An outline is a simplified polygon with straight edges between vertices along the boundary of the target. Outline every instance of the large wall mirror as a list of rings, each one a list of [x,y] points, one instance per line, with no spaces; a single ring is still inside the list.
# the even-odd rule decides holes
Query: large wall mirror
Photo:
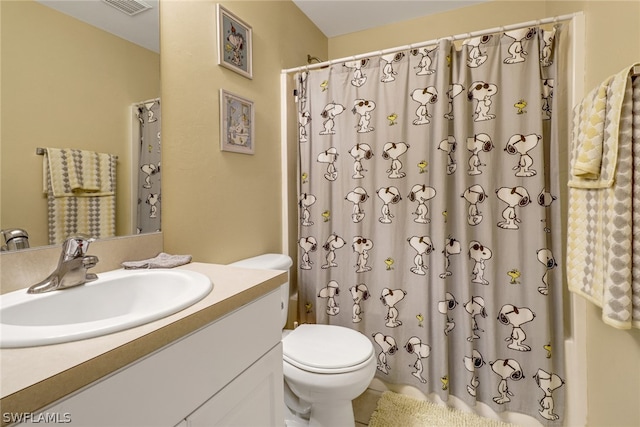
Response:
[[[128,235],[136,232],[132,211],[137,195],[134,185],[137,162],[134,158],[132,107],[139,102],[160,98],[160,64],[158,18],[158,0],[145,0],[150,9],[128,16],[103,0],[22,0],[0,2],[1,75],[2,79],[1,110],[0,229],[21,228],[29,232],[30,247],[48,245],[48,230],[47,197],[43,190],[43,156],[36,153],[38,148],[73,148],[117,155],[116,202],[116,235]],[[130,28],[131,37],[125,34],[113,35],[125,27]],[[74,10],[82,16],[83,21],[70,15]],[[138,40],[134,42],[124,39],[138,36]],[[99,20],[88,25],[92,16]]]

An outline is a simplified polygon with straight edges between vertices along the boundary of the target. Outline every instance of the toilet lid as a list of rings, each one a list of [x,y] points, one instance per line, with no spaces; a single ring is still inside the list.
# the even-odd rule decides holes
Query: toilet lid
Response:
[[[283,357],[285,361],[301,369],[312,372],[327,373],[328,371],[347,372],[358,369],[372,357],[374,350],[370,340],[363,334],[345,327],[329,325],[302,324],[283,338]]]

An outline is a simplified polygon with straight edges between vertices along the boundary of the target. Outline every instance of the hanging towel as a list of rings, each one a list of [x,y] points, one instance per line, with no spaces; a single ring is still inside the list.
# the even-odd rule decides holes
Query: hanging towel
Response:
[[[117,156],[80,150],[47,148],[43,164],[44,191],[47,195],[48,207],[49,244],[59,244],[72,234],[83,233],[96,238],[115,237],[115,185]]]
[[[116,156],[110,154],[84,150],[47,148],[45,157],[46,161],[43,167],[48,168],[51,174],[52,182],[52,189],[56,197],[62,197],[73,195],[80,197],[89,196],[106,196],[115,194],[115,170]],[[44,184],[46,192],[46,180]]]
[[[634,145],[633,129],[633,117],[640,115],[640,79],[632,79],[632,66],[611,77],[589,94],[585,100],[574,111],[574,118],[570,157],[572,168],[569,183],[569,204],[567,264],[567,277],[569,290],[586,298],[603,309],[602,316],[605,323],[620,329],[640,328],[640,264],[633,262],[633,246],[640,247],[640,243],[632,237],[640,232],[640,221],[634,220],[632,213],[634,197],[640,197],[640,182],[634,179],[634,157],[634,146],[640,144],[640,137]],[[603,87],[606,87],[606,97],[602,99]],[[634,112],[634,97],[636,102],[638,110]]]
[[[163,268],[171,268],[190,263],[192,259],[192,255],[171,255],[163,252],[154,257],[149,259],[137,261],[126,261],[121,264],[126,269],[140,269]]]

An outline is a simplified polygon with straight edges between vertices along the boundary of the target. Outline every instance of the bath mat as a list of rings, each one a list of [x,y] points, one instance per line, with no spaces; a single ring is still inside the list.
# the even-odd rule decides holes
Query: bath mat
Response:
[[[427,426],[432,427],[470,427],[474,426],[489,427],[507,427],[512,425],[455,409],[446,407],[393,392],[386,391],[382,395],[369,421],[369,427],[423,427]]]

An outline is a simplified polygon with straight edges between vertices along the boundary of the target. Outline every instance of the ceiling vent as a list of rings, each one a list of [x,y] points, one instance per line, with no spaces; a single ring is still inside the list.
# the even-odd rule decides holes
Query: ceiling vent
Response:
[[[103,0],[103,2],[109,5],[130,16],[133,16],[144,11],[152,8],[153,7],[141,1],[137,0]]]

